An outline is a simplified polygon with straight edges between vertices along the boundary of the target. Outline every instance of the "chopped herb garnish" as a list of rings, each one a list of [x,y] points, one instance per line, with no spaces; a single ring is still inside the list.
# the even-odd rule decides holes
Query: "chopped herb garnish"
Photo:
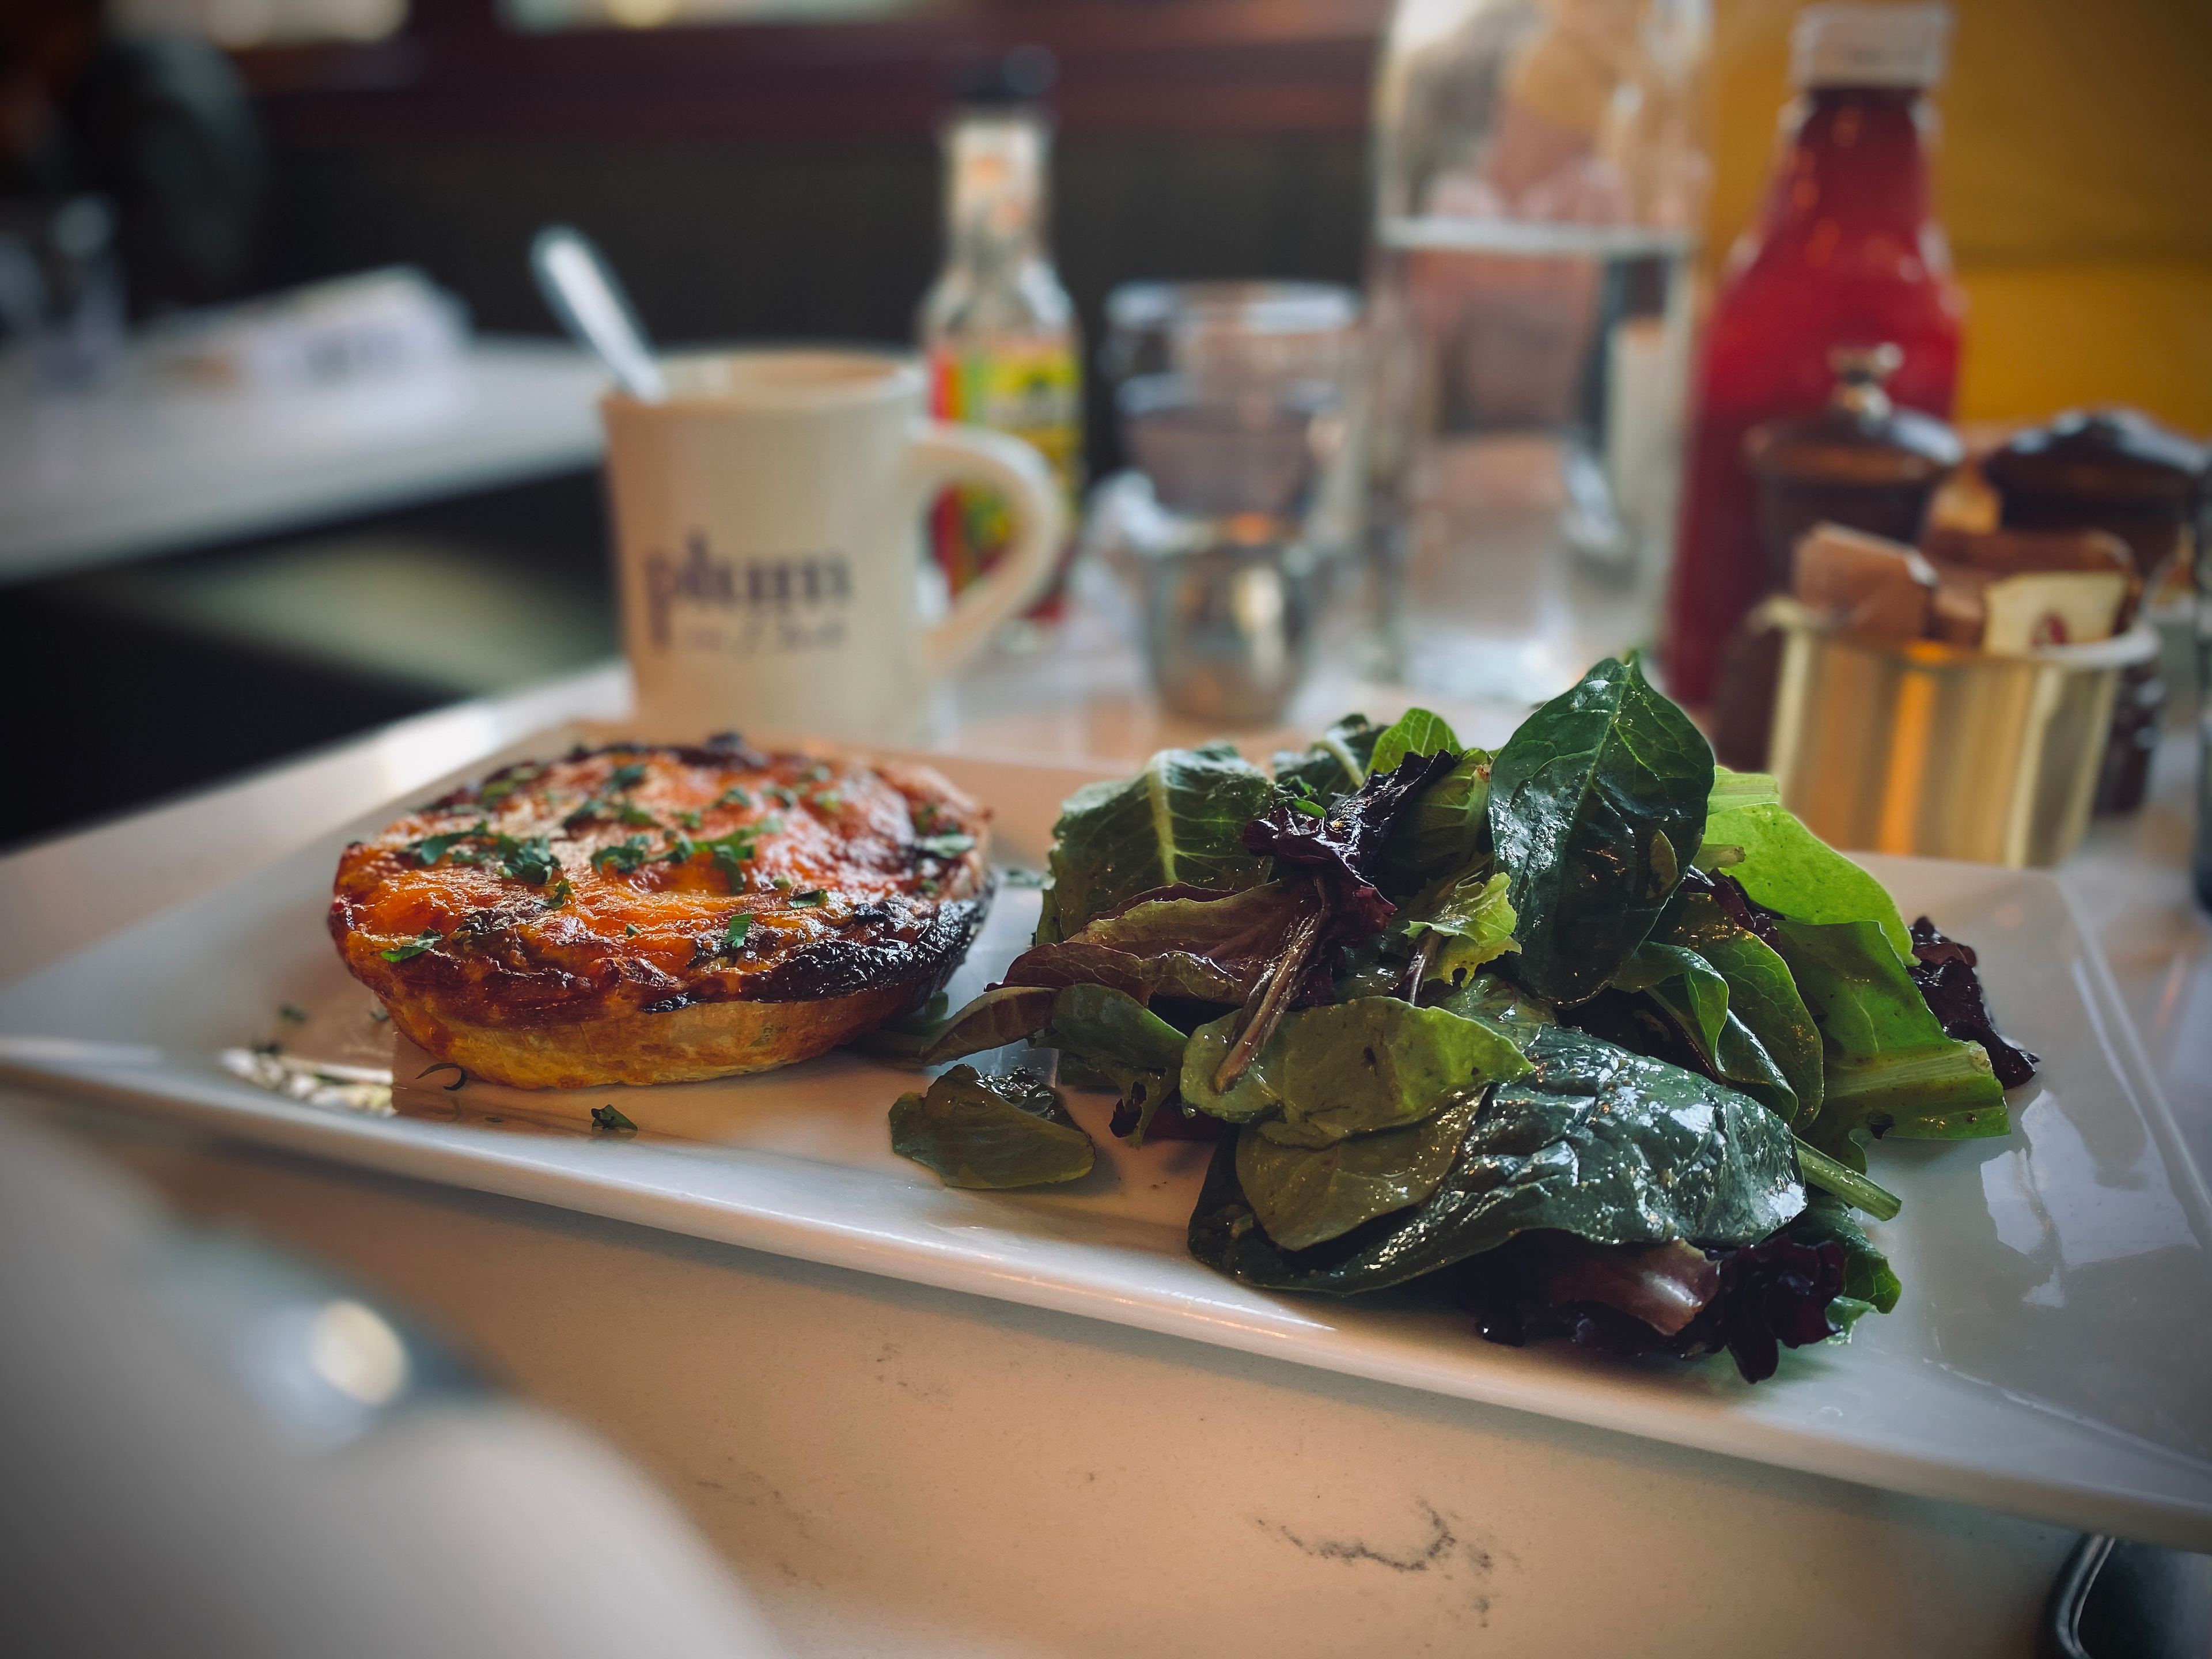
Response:
[[[1323,818],[1327,817],[1327,809],[1312,799],[1305,798],[1292,798],[1286,803],[1291,809],[1305,816],[1316,818]]]
[[[281,1004],[277,1011],[280,1019],[292,1024],[305,1024],[308,1018],[307,1012],[296,1005],[289,1003]]]
[[[804,781],[827,781],[833,775],[831,768],[825,763],[817,763],[801,775]]]
[[[546,836],[534,836],[521,841],[501,834],[496,840],[495,848],[506,875],[532,886],[543,886],[559,872],[559,866]]]
[[[628,802],[617,804],[616,814],[624,824],[633,827],[659,827],[659,821],[649,812]]]
[[[454,845],[477,838],[488,833],[488,823],[480,819],[468,830],[447,832],[424,838],[413,843],[407,848],[424,868],[436,865]]]
[[[540,779],[546,773],[544,767],[531,763],[523,763],[486,783],[479,792],[479,801],[487,805],[497,805],[526,784]]]
[[[756,850],[750,839],[751,830],[738,830],[721,837],[696,843],[696,849],[710,853],[714,867],[724,876],[732,892],[743,890],[745,879],[744,863],[755,856]]]
[[[825,890],[813,889],[792,895],[790,902],[794,905],[807,906],[819,906],[825,902],[828,896]]]
[[[610,775],[604,787],[608,793],[623,793],[634,789],[646,776],[647,768],[643,763],[629,763],[617,768]]]
[[[631,938],[636,937],[639,931],[633,924],[625,924],[625,936]]]
[[[592,1108],[591,1114],[592,1125],[595,1129],[635,1132],[637,1125],[611,1104]]]
[[[752,919],[750,912],[740,911],[731,917],[726,927],[724,940],[724,949],[732,950],[741,945],[747,937]]]
[[[784,786],[777,785],[771,787],[765,792],[770,799],[786,808],[796,806],[797,798],[793,791]]]
[[[621,843],[604,848],[592,855],[592,862],[604,872],[629,874],[645,863],[650,854],[650,847],[643,836],[632,836]]]
[[[962,832],[949,832],[919,838],[915,843],[918,852],[932,857],[948,858],[958,856],[973,849],[977,843],[974,836]]]
[[[380,955],[386,960],[396,963],[410,960],[429,951],[440,943],[442,936],[434,929],[425,929],[410,940],[380,951]]]
[[[781,832],[785,827],[784,820],[779,815],[770,814],[757,820],[748,828],[747,833],[754,835],[772,835]],[[784,803],[787,806],[795,803],[787,800]]]
[[[573,885],[566,877],[562,876],[556,880],[544,902],[547,908],[559,908],[566,905],[574,896]]]
[[[787,892],[793,884],[787,876],[777,875],[771,879],[771,886],[779,892]]]
[[[662,856],[665,862],[681,864],[688,861],[698,849],[698,844],[680,830],[670,832],[670,847]]]
[[[822,812],[834,812],[841,809],[843,804],[842,797],[834,792],[824,791],[817,793],[811,799],[811,804],[816,811]]]
[[[717,807],[731,805],[750,808],[754,803],[752,795],[741,786],[732,786],[713,804]]]
[[[695,809],[679,811],[673,815],[678,823],[685,830],[697,830],[702,826],[702,814]]]

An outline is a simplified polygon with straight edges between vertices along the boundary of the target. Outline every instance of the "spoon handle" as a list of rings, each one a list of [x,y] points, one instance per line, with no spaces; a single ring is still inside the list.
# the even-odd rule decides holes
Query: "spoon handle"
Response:
[[[544,301],[570,335],[595,355],[623,389],[641,401],[659,404],[668,398],[665,382],[621,283],[593,244],[574,228],[556,224],[540,231],[532,245],[531,263]]]

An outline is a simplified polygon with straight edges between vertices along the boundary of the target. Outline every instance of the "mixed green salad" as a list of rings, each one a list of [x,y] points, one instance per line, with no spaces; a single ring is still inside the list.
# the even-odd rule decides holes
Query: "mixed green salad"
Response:
[[[1866,1174],[1870,1138],[1966,1139],[2008,1132],[2004,1089],[2032,1077],[2036,1062],[1990,1024],[1969,948],[1902,916],[1879,882],[1816,838],[1782,805],[1771,778],[1720,769],[1694,724],[1650,686],[1634,660],[1604,660],[1491,753],[1462,745],[1443,720],[1418,709],[1383,730],[1355,715],[1266,772],[1224,744],[1157,754],[1134,779],[1087,787],[1062,807],[1036,942],[975,1001],[908,1036],[909,1053],[932,1066],[1020,1042],[1060,1052],[1060,1081],[1117,1091],[1112,1132],[1134,1146],[1164,1137],[1216,1143],[1188,1234],[1196,1258],[1249,1285],[1355,1295],[1418,1281],[1453,1298],[1493,1341],[1558,1335],[1621,1352],[1729,1352],[1749,1381],[1772,1374],[1780,1348],[1828,1340],[1898,1300],[1900,1283],[1858,1217],[1893,1218],[1900,1204]],[[1049,1085],[1027,1069],[955,1065],[891,1108],[893,1146],[957,1186],[1001,1188],[1073,1180],[1091,1169],[1095,1148]]]

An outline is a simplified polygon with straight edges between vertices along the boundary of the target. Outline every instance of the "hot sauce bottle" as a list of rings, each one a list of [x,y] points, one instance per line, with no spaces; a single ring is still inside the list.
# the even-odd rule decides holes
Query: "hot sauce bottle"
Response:
[[[1747,433],[1761,421],[1821,409],[1832,387],[1832,350],[1894,345],[1899,361],[1885,387],[1893,403],[1948,420],[1954,403],[1963,302],[1952,277],[1948,244],[1935,215],[1930,178],[1937,118],[1926,94],[1942,70],[1950,15],[1942,6],[1816,5],[1801,15],[1793,35],[1791,78],[1800,94],[1788,109],[1762,214],[1731,250],[1702,349],[1684,508],[1668,608],[1665,667],[1673,695],[1694,705],[1709,702],[1723,642],[1771,584],[1759,537],[1756,486],[1743,451]]]
[[[1054,271],[1048,243],[1047,190],[1052,131],[1045,111],[1032,100],[1050,73],[1028,73],[1019,50],[967,91],[944,132],[946,169],[947,258],[921,308],[919,331],[927,365],[932,413],[942,419],[977,423],[1024,439],[1041,453],[1062,487],[1072,528],[1083,481],[1081,350],[1074,307]],[[931,550],[955,594],[994,564],[1012,534],[1007,504],[988,487],[960,484],[943,492],[931,514]],[[1057,579],[1030,614],[1032,623],[1056,617],[1062,602],[1062,581]],[[1061,578],[1073,549],[1073,528],[1061,556]]]

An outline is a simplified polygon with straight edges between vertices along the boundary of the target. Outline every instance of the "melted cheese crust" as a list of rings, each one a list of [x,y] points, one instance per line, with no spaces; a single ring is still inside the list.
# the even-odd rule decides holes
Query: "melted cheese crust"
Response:
[[[670,1080],[757,1070],[807,1057],[927,1001],[967,951],[988,901],[984,809],[927,769],[755,752],[728,741],[692,749],[620,745],[510,767],[404,817],[341,855],[329,926],[349,969],[384,1000],[396,1026],[428,1051],[493,1079],[538,1087]]]

